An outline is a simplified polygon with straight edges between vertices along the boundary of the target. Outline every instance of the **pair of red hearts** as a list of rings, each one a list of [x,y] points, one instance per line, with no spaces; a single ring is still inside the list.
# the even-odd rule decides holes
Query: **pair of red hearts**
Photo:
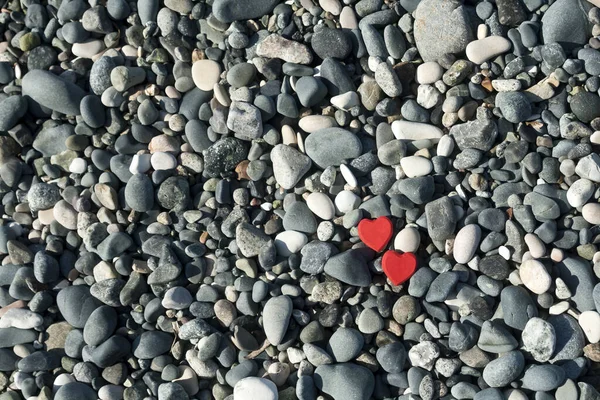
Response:
[[[393,226],[391,220],[387,217],[380,217],[374,220],[362,219],[358,225],[358,230],[359,238],[370,248],[380,253],[387,245],[391,239],[393,234]],[[412,253],[399,253],[393,250],[389,250],[384,253],[382,260],[382,267],[384,272],[393,284],[397,286],[407,281],[416,271],[417,263],[416,256]]]

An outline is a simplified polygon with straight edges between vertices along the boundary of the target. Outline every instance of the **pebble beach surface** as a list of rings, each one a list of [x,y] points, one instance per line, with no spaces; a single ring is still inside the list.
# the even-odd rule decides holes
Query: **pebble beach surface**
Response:
[[[600,400],[600,7],[599,0],[6,0],[0,12],[0,400],[464,400]]]

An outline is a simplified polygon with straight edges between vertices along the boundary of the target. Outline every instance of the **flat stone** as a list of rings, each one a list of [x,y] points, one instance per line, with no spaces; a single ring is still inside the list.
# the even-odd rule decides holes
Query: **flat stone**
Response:
[[[587,18],[587,14],[581,2],[576,0],[558,0],[552,4],[544,14],[542,18],[542,37],[544,43],[550,43],[557,42],[562,45],[564,49],[570,49],[585,44],[588,38],[589,26]]]
[[[426,204],[425,208],[425,212],[427,220],[427,227],[429,235],[433,240],[444,240],[450,237],[454,232],[456,224],[456,217],[454,211],[454,205],[451,199],[446,196]]]
[[[433,125],[402,120],[397,120],[392,123],[392,131],[397,140],[426,140],[428,139],[433,140],[440,139],[443,135],[443,131],[437,127]]]
[[[316,387],[321,391],[335,399],[358,400],[366,400],[370,399],[374,389],[375,383],[373,373],[367,368],[350,363],[341,363],[333,365],[321,365],[316,368],[314,374],[314,379]],[[351,381],[347,378],[351,376]]]
[[[219,82],[221,71],[221,67],[219,63],[211,60],[199,60],[194,62],[191,70],[192,78],[196,87],[204,91],[209,91],[213,90],[214,85]]]
[[[483,380],[491,387],[503,387],[508,385],[519,377],[524,369],[525,361],[521,352],[517,351],[511,351],[488,363],[483,370]]]
[[[418,5],[415,12],[414,33],[416,45],[423,60],[427,62],[432,61],[436,61],[448,54],[462,53],[466,49],[467,45],[474,38],[467,11],[461,2],[453,0],[449,1],[441,0],[422,0]]]
[[[329,258],[324,267],[324,272],[334,278],[344,283],[355,286],[368,286],[371,282],[371,276],[367,264],[359,250],[349,250]]]
[[[278,0],[260,0],[256,1],[252,0],[215,0],[212,6],[214,16],[220,21],[226,23],[241,20],[246,20],[258,18],[271,13],[274,8],[278,4]]]
[[[356,158],[362,154],[362,145],[360,139],[352,133],[342,128],[325,128],[310,134],[305,141],[305,149],[306,153],[315,164],[324,169],[330,166],[339,166],[344,160]]]
[[[270,58],[278,58],[290,63],[309,64],[313,61],[313,56],[309,48],[305,44],[290,40],[276,34],[272,34],[261,41],[258,45],[256,52],[258,56]]]
[[[273,297],[266,302],[263,311],[263,327],[266,336],[270,343],[276,346],[280,344],[287,330],[292,313],[292,302],[289,297],[284,295],[284,296]]]
[[[278,400],[279,397],[276,385],[271,381],[263,378],[253,377],[248,377],[240,380],[234,385],[233,398],[235,400]]]
[[[22,88],[24,96],[28,96],[33,100],[43,106],[55,111],[68,115],[80,115],[79,105],[85,95],[85,91],[78,86],[59,77],[50,72],[41,70],[32,70],[25,75],[22,80]]]

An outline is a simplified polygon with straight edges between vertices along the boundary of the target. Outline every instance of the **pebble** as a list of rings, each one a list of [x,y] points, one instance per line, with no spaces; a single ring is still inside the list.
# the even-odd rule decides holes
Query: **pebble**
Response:
[[[321,365],[316,368],[314,374],[314,379],[315,385],[318,389],[336,399],[366,399],[370,398],[374,390],[375,382],[372,372],[365,367],[350,363],[339,363],[334,365]],[[354,377],[350,381],[346,378],[350,376]]]
[[[281,144],[274,147],[271,152],[271,161],[273,162],[275,179],[279,185],[285,189],[293,188],[310,168],[312,163],[310,158],[292,147]]]
[[[458,2],[446,2],[442,0],[424,0],[419,2],[415,12],[414,30],[415,42],[420,55],[425,62],[437,61],[442,57],[448,54],[461,53],[466,49],[468,43],[473,40],[473,34],[466,9]],[[440,31],[445,33],[443,39],[439,35]]]
[[[404,252],[408,252],[415,253],[419,247],[421,241],[421,237],[419,232],[417,228],[411,227],[407,227],[398,232],[394,240],[394,249]]]
[[[362,154],[362,145],[359,139],[353,133],[341,128],[324,128],[310,134],[306,139],[304,144],[306,153],[314,163],[323,169],[330,166],[339,166],[344,160],[356,158]]]
[[[510,50],[512,46],[511,42],[502,36],[490,36],[485,38],[473,41],[468,44],[465,49],[467,58],[475,64],[481,64],[484,62],[494,58]]]
[[[279,345],[282,341],[288,327],[292,313],[292,302],[288,296],[279,296],[277,297],[272,297],[265,305],[263,311],[263,327],[267,338],[272,345]]]
[[[68,115],[80,115],[80,103],[86,93],[80,87],[57,76],[48,71],[34,70],[27,73],[22,79],[23,94],[28,96],[34,101],[40,105],[61,113]]]
[[[529,320],[523,330],[522,335],[523,343],[526,351],[538,362],[547,362],[554,353],[556,346],[556,334],[554,330],[554,326],[545,320],[536,317]]]
[[[236,400],[240,399],[249,400],[278,400],[279,398],[276,385],[271,381],[263,378],[253,377],[248,377],[241,379],[235,384],[233,392],[233,399]]]
[[[453,255],[457,263],[462,264],[466,264],[473,258],[481,240],[481,236],[482,234],[481,229],[478,225],[470,224],[462,228],[457,234],[454,243]]]
[[[519,275],[522,282],[528,289],[534,293],[539,294],[545,293],[549,290],[552,283],[552,279],[545,266],[540,261],[534,260],[526,260],[521,265],[519,269]]]
[[[211,60],[199,60],[193,63],[191,71],[192,78],[197,88],[204,91],[211,91],[215,84],[219,82],[221,71],[220,65],[216,62]]]

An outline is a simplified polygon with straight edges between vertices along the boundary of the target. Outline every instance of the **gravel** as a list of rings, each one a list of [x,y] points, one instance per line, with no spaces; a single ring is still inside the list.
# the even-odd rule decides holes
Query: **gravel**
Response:
[[[600,0],[395,1],[149,0],[68,1],[6,2],[0,13],[0,206],[0,399],[76,399],[359,400],[382,399],[592,399],[600,397],[595,363],[600,362],[600,253],[598,248],[600,161],[600,50]],[[379,219],[386,232],[365,229],[365,219]]]

